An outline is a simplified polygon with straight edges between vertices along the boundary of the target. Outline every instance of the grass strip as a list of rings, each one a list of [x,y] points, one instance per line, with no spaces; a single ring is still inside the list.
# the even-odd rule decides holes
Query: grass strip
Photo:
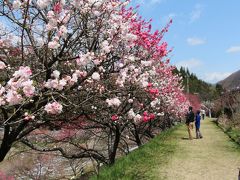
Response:
[[[169,158],[175,151],[177,147],[177,139],[178,133],[177,135],[176,130],[182,125],[178,125],[174,127],[161,133],[149,142],[136,150],[130,153],[129,155],[119,158],[113,166],[106,166],[101,169],[99,175],[91,177],[91,180],[115,180],[119,179],[123,180],[140,179],[155,179],[157,176],[155,172],[155,167],[161,167],[161,165],[168,163]]]

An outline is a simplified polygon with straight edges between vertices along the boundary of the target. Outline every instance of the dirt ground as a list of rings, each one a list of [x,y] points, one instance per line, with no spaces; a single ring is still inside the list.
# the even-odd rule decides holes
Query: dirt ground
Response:
[[[204,139],[198,139],[188,140],[187,138],[188,136],[186,127],[179,128],[177,132],[179,139],[177,139],[177,143],[178,147],[175,153],[169,158],[169,162],[165,166],[158,169],[157,172],[159,175],[159,179],[178,180],[237,180],[240,166],[240,147],[230,140],[228,136],[223,132],[209,119],[204,119],[201,124],[201,131]],[[195,135],[195,130],[193,134]]]

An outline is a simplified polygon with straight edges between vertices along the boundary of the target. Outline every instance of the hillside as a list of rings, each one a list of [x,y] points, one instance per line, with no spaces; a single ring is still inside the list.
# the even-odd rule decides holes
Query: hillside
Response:
[[[216,98],[219,95],[214,85],[207,83],[204,81],[198,78],[194,73],[190,73],[189,70],[182,67],[179,70],[177,69],[174,70],[174,73],[176,73],[182,76],[183,80],[182,84],[183,84],[185,91],[185,92],[189,91],[189,93],[194,94],[198,94],[200,99],[203,101],[212,100]]]
[[[222,85],[223,88],[229,90],[234,89],[240,86],[240,70],[236,72],[235,72],[223,80],[219,82],[217,83],[221,85]]]

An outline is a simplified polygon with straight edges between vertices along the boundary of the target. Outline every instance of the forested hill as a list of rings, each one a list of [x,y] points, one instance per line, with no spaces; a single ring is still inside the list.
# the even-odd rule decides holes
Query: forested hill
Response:
[[[211,100],[215,99],[218,95],[218,93],[216,90],[215,85],[210,84],[205,82],[205,81],[198,79],[198,77],[194,74],[189,72],[189,70],[182,67],[179,69],[175,68],[174,73],[179,74],[183,79],[183,85],[186,93],[188,88],[189,89],[189,93],[194,94],[198,94],[200,98],[202,101]],[[187,82],[188,80],[188,84]]]

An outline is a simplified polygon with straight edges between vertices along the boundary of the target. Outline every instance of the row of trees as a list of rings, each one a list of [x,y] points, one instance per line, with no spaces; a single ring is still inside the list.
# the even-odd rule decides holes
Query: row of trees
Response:
[[[239,119],[240,115],[240,93],[239,89],[234,89],[236,90],[226,91],[222,91],[221,96],[215,101],[214,106],[214,112],[215,112],[217,117],[220,117],[219,120],[219,123],[223,123],[225,127],[240,127],[240,123]],[[220,121],[222,121],[224,122],[220,122]]]
[[[0,10],[3,26],[0,32],[0,126],[3,130],[3,135],[1,136],[0,161],[3,161],[13,145],[20,142],[35,150],[43,152],[55,152],[69,159],[91,158],[98,162],[113,164],[119,151],[127,152],[130,145],[135,144],[139,146],[154,135],[156,131],[171,126],[173,120],[183,117],[188,108],[189,103],[182,91],[181,80],[178,74],[173,74],[174,67],[169,64],[167,43],[162,41],[163,36],[168,30],[170,23],[161,31],[156,31],[152,33],[151,22],[147,22],[137,15],[136,9],[129,7],[129,0],[73,0],[69,1],[61,0],[23,0],[0,1]],[[52,129],[40,134],[35,132],[40,129]]]

